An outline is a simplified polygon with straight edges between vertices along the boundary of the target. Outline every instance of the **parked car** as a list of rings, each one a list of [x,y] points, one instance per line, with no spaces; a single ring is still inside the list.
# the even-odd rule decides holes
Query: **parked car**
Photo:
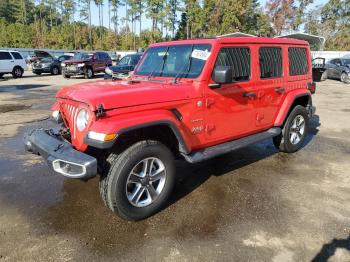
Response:
[[[350,58],[336,58],[331,60],[326,64],[327,72],[327,78],[336,79],[338,79],[345,83],[350,83]]]
[[[24,71],[28,69],[27,65],[25,60],[20,53],[16,51],[12,51],[0,50],[0,78],[2,78],[4,74],[12,74],[13,78],[19,78],[23,76]]]
[[[137,66],[131,79],[127,81],[102,81],[77,84],[58,91],[52,113],[62,131],[39,129],[32,130],[24,139],[27,150],[43,156],[55,172],[70,178],[90,179],[100,174],[100,194],[106,206],[124,219],[139,220],[150,216],[164,207],[174,187],[175,177],[174,159],[182,159],[190,163],[197,163],[267,139],[272,139],[276,148],[285,153],[293,153],[302,148],[309,128],[309,120],[315,111],[311,96],[315,91],[315,84],[312,79],[310,51],[308,42],[292,39],[239,37],[235,38],[202,39],[157,43],[150,46]]]
[[[111,66],[106,68],[105,73],[105,79],[124,79],[130,76],[131,71],[132,72],[139,61],[143,55],[138,53],[139,54],[133,54],[125,55],[119,62],[116,66]]]
[[[96,52],[86,53],[82,52],[80,53],[76,53],[72,59],[62,63],[62,73],[65,78],[69,78],[75,75],[84,75],[85,78],[92,78],[96,73],[100,73],[104,72],[107,67],[112,65],[112,61],[109,55],[105,52]]]
[[[61,67],[61,63],[72,58],[72,55],[67,55],[69,54],[62,55],[57,58],[54,57],[48,53],[44,51],[34,51],[35,55],[38,59],[32,64],[32,72],[35,74],[40,75],[43,73],[49,73],[53,75],[57,75],[61,73],[62,69]]]

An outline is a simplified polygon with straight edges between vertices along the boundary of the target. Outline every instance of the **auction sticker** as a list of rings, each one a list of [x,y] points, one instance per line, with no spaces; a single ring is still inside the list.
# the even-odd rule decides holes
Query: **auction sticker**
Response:
[[[209,57],[211,53],[212,52],[208,52],[208,50],[202,50],[194,49],[191,56],[193,57],[191,58],[194,58],[202,60],[207,60]]]

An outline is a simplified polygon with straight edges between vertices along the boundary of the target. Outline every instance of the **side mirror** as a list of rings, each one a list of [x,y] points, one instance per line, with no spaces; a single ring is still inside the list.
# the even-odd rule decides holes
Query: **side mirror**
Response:
[[[231,83],[232,81],[233,76],[232,67],[228,66],[216,66],[214,70],[212,78],[216,83],[221,84]]]

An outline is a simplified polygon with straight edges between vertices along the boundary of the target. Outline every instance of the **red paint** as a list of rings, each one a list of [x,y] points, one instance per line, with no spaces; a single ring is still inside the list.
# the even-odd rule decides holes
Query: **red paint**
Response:
[[[83,143],[83,139],[89,130],[105,133],[117,133],[122,129],[137,125],[165,120],[170,121],[177,127],[189,149],[193,150],[217,144],[281,125],[292,103],[297,95],[310,95],[307,85],[312,82],[310,54],[308,43],[300,40],[251,37],[247,38],[236,38],[206,39],[166,42],[154,44],[150,46],[205,43],[212,45],[211,54],[201,74],[195,79],[182,79],[176,84],[170,82],[174,78],[154,77],[154,79],[163,81],[137,81],[133,82],[105,80],[75,85],[63,88],[57,93],[58,103],[66,103],[90,109],[91,117],[87,129],[83,132],[79,132],[71,142],[76,148],[83,151],[87,148]],[[216,58],[220,48],[229,46],[242,46],[250,48],[251,56],[251,79],[247,81],[223,85],[217,89],[210,89],[207,84],[214,83],[211,77]],[[275,79],[260,79],[258,49],[262,46],[277,46],[282,48],[283,60],[283,76]],[[307,48],[309,69],[308,73],[302,76],[289,76],[288,47],[295,46]],[[105,118],[96,119],[93,115],[100,103],[107,110]],[[176,118],[170,109],[177,109],[182,115],[181,121]],[[254,98],[242,97],[245,92],[254,92],[258,95]],[[275,92],[279,88],[283,88],[284,92]],[[134,75],[133,78],[139,78],[144,76]],[[66,123],[71,128],[72,123]]]

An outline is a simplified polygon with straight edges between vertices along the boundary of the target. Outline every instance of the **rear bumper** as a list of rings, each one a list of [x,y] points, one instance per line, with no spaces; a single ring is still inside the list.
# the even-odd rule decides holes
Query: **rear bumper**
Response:
[[[70,178],[88,179],[97,175],[97,162],[96,158],[81,152],[74,149],[71,144],[63,140],[59,134],[55,134],[53,130],[34,129],[24,138],[24,142],[26,150],[35,154],[41,155],[47,162],[50,168],[55,172]]]

